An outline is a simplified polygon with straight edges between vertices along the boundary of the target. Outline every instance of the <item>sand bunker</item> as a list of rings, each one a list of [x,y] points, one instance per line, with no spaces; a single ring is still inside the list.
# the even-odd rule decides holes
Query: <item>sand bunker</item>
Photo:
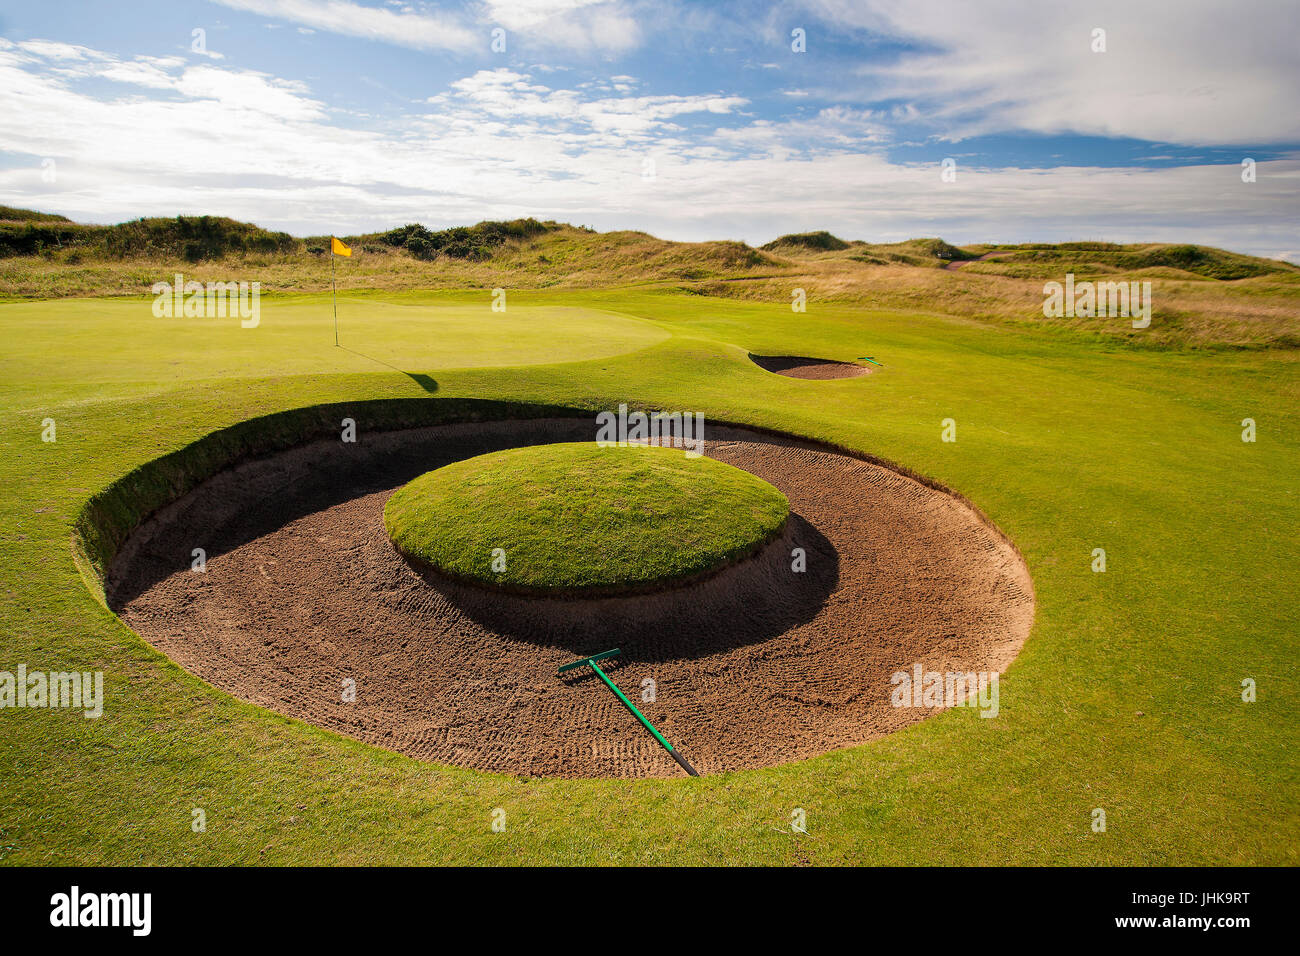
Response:
[[[750,358],[754,363],[767,371],[793,378],[821,380],[853,378],[871,374],[872,370],[868,367],[838,361],[798,356],[761,356],[750,354]]]
[[[108,570],[108,602],[132,628],[187,670],[243,699],[412,757],[486,770],[530,775],[634,777],[682,775],[674,762],[589,670],[557,678],[557,665],[617,645],[625,655],[609,673],[702,773],[773,765],[868,741],[934,714],[935,710],[891,706],[891,675],[920,663],[926,671],[1003,671],[1019,651],[1033,621],[1032,586],[1023,562],[1013,548],[965,503],[893,470],[809,443],[739,429],[711,428],[705,453],[771,482],[789,497],[792,515],[783,534],[757,555],[701,583],[657,594],[577,600],[512,596],[421,575],[399,556],[385,534],[381,510],[390,493],[418,474],[453,461],[519,445],[593,439],[592,420],[546,420],[451,425],[365,436],[357,446],[324,440],[221,473],[154,516],[132,534]],[[206,574],[190,571],[191,550],[207,550]],[[795,548],[806,553],[806,572],[791,571]]]

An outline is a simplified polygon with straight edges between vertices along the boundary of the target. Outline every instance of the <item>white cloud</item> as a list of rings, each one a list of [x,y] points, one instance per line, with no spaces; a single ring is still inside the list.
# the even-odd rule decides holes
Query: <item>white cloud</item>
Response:
[[[777,121],[758,119],[744,126],[718,129],[714,139],[720,144],[743,150],[751,155],[756,152],[775,157],[791,157],[833,150],[849,152],[861,151],[890,139],[889,131],[872,111],[836,106],[820,110],[815,116]]]
[[[667,121],[676,117],[705,113],[719,115],[733,113],[748,103],[744,98],[731,96],[683,96],[675,95],[586,97],[577,90],[555,90],[530,82],[531,78],[505,68],[494,70],[483,70],[453,83],[449,92],[430,98],[428,102],[454,115],[455,119],[472,125],[479,117],[530,123],[546,119],[554,128],[581,128],[593,133],[613,133],[625,141],[673,127]]]
[[[273,78],[257,72],[228,70],[209,66],[197,66],[185,70],[174,86],[177,92],[197,103],[208,101],[216,102],[224,109],[235,111],[253,111],[286,120],[324,119],[323,105],[309,98],[303,84]]]
[[[391,9],[369,6],[349,0],[211,0],[225,7],[300,24],[300,29],[315,29],[422,50],[443,50],[463,53],[487,51],[491,40],[490,28],[497,25],[507,29],[508,50],[518,44],[596,51],[607,54],[628,51],[644,40],[635,12],[620,0],[483,0],[464,11],[453,13],[426,7],[417,10],[407,5],[390,4]]]
[[[1300,141],[1300,110],[1295,109],[1297,8],[1294,0],[1264,0],[1226,10],[1220,0],[1090,0],[1089,4],[1026,3],[1021,0],[926,0],[804,0],[805,6],[837,29],[860,29],[913,43],[918,48],[891,62],[872,61],[858,70],[867,81],[857,94],[874,100],[897,98],[915,102],[922,117],[948,139],[1011,131],[1065,132],[1191,144],[1279,143]],[[1091,48],[1093,28],[1105,29],[1107,52],[1094,54]],[[810,32],[810,57],[818,44],[815,29]]]
[[[9,161],[0,173],[0,203],[44,209],[91,221],[119,221],[142,215],[224,214],[303,234],[380,228],[418,219],[433,226],[532,215],[621,229],[638,228],[677,239],[732,238],[761,242],[783,233],[823,228],[851,238],[889,240],[934,233],[956,242],[1091,239],[1201,242],[1269,255],[1295,248],[1300,154],[1257,165],[1258,182],[1242,184],[1237,165],[1174,168],[987,170],[959,166],[957,183],[942,183],[937,166],[894,163],[866,149],[882,118],[872,111],[835,107],[812,119],[766,122],[744,116],[745,99],[725,96],[618,96],[608,90],[551,89],[520,70],[479,71],[461,79],[418,113],[366,128],[341,125],[305,86],[255,72],[168,59],[126,60],[86,48],[52,49],[0,40],[0,87],[10,93],[0,114],[0,140]],[[41,159],[56,159],[57,182],[42,181]],[[82,82],[110,71],[119,81],[106,87]],[[656,178],[642,179],[645,158],[655,159]]]
[[[238,10],[286,20],[312,28],[349,36],[380,41],[411,48],[463,51],[487,46],[487,38],[471,31],[457,18],[435,13],[420,13],[404,10],[396,11],[366,6],[346,0],[212,0],[217,3]]]
[[[595,49],[607,54],[627,51],[639,45],[644,37],[636,15],[629,6],[617,0],[485,0],[482,6],[483,17],[488,23],[499,24],[523,41],[572,49]]]
[[[167,68],[154,62],[139,60],[134,62],[109,62],[97,71],[99,76],[121,83],[158,89],[175,89],[176,78],[168,72]]]
[[[36,39],[22,42],[16,45],[36,56],[51,60],[70,60],[74,61],[83,60],[94,52],[85,47],[53,41]]]
[[[553,17],[604,4],[608,0],[485,0],[484,4],[486,16],[493,21],[499,23],[509,29],[523,29],[535,26]]]

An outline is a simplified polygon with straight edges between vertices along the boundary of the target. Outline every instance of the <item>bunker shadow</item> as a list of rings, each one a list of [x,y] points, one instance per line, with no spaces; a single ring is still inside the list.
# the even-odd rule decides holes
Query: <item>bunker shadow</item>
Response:
[[[832,544],[805,518],[792,513],[782,534],[753,556],[702,580],[656,592],[591,598],[573,597],[555,598],[520,595],[449,579],[435,571],[407,562],[430,587],[479,627],[510,640],[563,648],[577,657],[619,647],[628,659],[649,662],[689,659],[766,641],[816,617],[839,582],[839,558]],[[795,549],[802,549],[802,559],[794,558]]]
[[[159,583],[177,573],[191,570],[193,548],[203,548],[207,562],[306,516],[362,496],[393,489],[430,470],[489,451],[527,444],[515,438],[483,441],[447,440],[439,436],[400,442],[390,447],[379,447],[364,421],[358,420],[355,444],[330,439],[307,444],[266,459],[257,459],[219,473],[192,492],[161,509],[134,530],[110,564],[105,580],[106,603],[115,613]],[[592,425],[585,421],[574,424],[574,435],[591,433]],[[564,435],[539,441],[578,440]]]

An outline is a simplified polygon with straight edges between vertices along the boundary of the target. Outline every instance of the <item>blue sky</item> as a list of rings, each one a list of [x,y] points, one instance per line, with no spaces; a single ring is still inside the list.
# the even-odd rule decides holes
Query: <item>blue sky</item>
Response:
[[[228,215],[299,233],[349,233],[416,221],[436,226],[529,215],[612,229],[641,229],[674,239],[735,238],[757,243],[786,232],[820,229],[879,242],[936,234],[952,241],[1196,241],[1272,256],[1300,259],[1299,5],[1292,0],[1131,0],[1065,4],[1004,0],[811,0],[782,4],[617,0],[485,0],[464,4],[355,0],[151,0],[122,4],[74,1],[5,5],[0,19],[0,201],[98,222],[177,213]],[[1246,158],[1255,160],[1255,182],[1241,181]],[[955,181],[940,176],[945,159],[955,162]]]

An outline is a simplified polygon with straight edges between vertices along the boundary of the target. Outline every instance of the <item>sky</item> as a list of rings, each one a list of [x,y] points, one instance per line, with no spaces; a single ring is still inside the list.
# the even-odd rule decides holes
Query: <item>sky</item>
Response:
[[[659,0],[479,0],[463,3],[386,0],[47,0],[37,3],[0,0],[0,202],[102,223],[156,215],[223,215],[298,234],[356,234],[419,221],[433,228],[528,216],[608,229],[636,229],[677,240],[736,239],[758,244],[782,234],[825,229],[845,238],[881,242],[936,235],[955,243],[1087,240],[1195,242],[1300,262],[1300,3],[1295,0],[800,0],[784,3]]]

